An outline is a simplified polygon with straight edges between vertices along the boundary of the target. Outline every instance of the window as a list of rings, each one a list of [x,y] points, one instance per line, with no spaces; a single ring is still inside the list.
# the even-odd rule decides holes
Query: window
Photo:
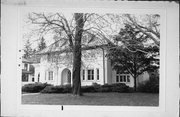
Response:
[[[94,80],[94,70],[88,70],[88,80]]]
[[[130,76],[128,74],[127,78],[127,82],[130,82]]]
[[[49,71],[49,78],[48,76],[49,80],[53,80],[53,71]]]
[[[38,75],[38,83],[40,79],[40,72]]]
[[[32,78],[32,82],[34,82],[34,78]]]
[[[24,70],[26,70],[27,72],[28,68],[28,64],[25,63],[24,66]]]
[[[24,82],[28,82],[28,74],[22,74],[22,81]]]
[[[95,69],[97,70],[97,80],[99,80],[99,69]]]
[[[130,76],[127,74],[116,74],[116,82],[130,82]]]
[[[83,80],[85,80],[85,70],[83,70],[82,73]]]
[[[126,82],[126,75],[123,76],[123,81]]]
[[[123,82],[123,78],[124,77],[120,76],[120,82]],[[119,75],[118,74],[118,76],[119,76]]]
[[[117,74],[116,78],[116,82],[119,82],[119,76]]]

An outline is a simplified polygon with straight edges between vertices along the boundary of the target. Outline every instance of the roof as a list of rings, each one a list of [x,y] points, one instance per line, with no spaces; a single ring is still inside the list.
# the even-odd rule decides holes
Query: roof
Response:
[[[34,63],[32,61],[24,58],[22,58],[22,62],[25,63]]]
[[[58,42],[54,43],[42,50],[34,54],[38,55],[47,54],[53,53],[57,53],[60,54],[66,52],[72,52],[72,50],[67,43],[66,46],[63,42],[57,43]],[[86,44],[87,45],[83,44],[82,46],[82,50],[87,50],[94,49],[103,48],[108,46],[109,45],[105,43],[103,44],[104,43],[94,42],[96,43]]]
[[[32,64],[41,62],[40,61],[40,56],[36,55],[32,55],[31,57],[27,59],[23,58],[22,59],[22,63],[27,63]]]
[[[33,72],[31,71],[23,70],[22,68],[22,73],[25,74],[33,74]]]

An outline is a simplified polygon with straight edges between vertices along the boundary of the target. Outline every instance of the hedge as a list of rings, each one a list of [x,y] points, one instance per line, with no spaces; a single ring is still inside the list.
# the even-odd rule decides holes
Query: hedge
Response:
[[[94,84],[91,86],[83,86],[82,85],[81,90],[83,93],[92,92],[90,93],[101,92],[113,92],[126,93],[133,92],[133,88],[131,88],[122,83],[117,83],[119,84],[110,84],[112,85],[106,84],[104,85]],[[65,85],[67,86],[47,86],[40,92],[43,93],[71,93],[72,91],[72,87],[69,85]]]
[[[140,92],[151,93],[159,93],[159,76],[155,75],[151,75],[150,78],[150,80],[149,80],[143,84],[140,84],[138,88],[139,93]]]
[[[52,86],[50,84],[44,83],[30,83],[32,84],[27,84],[23,86],[22,87],[22,92],[32,93],[36,93],[41,91],[42,90],[47,86]]]
[[[73,88],[69,85],[61,86],[63,85],[59,86],[47,86],[40,92],[43,93],[71,93],[72,89]]]

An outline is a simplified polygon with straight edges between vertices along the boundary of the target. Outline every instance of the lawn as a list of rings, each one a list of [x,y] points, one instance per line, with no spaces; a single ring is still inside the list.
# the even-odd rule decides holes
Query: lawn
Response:
[[[58,105],[102,105],[121,106],[158,106],[159,104],[159,94],[143,93],[84,93],[84,96],[78,97],[79,96],[74,96],[71,94],[29,94],[23,94],[22,97],[22,104],[39,104]]]

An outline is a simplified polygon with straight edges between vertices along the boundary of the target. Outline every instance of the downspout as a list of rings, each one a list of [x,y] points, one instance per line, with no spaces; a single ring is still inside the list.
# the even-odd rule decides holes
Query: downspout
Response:
[[[104,48],[101,48],[103,52],[103,84],[105,84],[105,59]]]
[[[59,67],[57,65],[57,74],[56,75],[57,79],[56,77],[57,81],[56,85],[58,85],[59,81],[58,77],[59,79]]]

